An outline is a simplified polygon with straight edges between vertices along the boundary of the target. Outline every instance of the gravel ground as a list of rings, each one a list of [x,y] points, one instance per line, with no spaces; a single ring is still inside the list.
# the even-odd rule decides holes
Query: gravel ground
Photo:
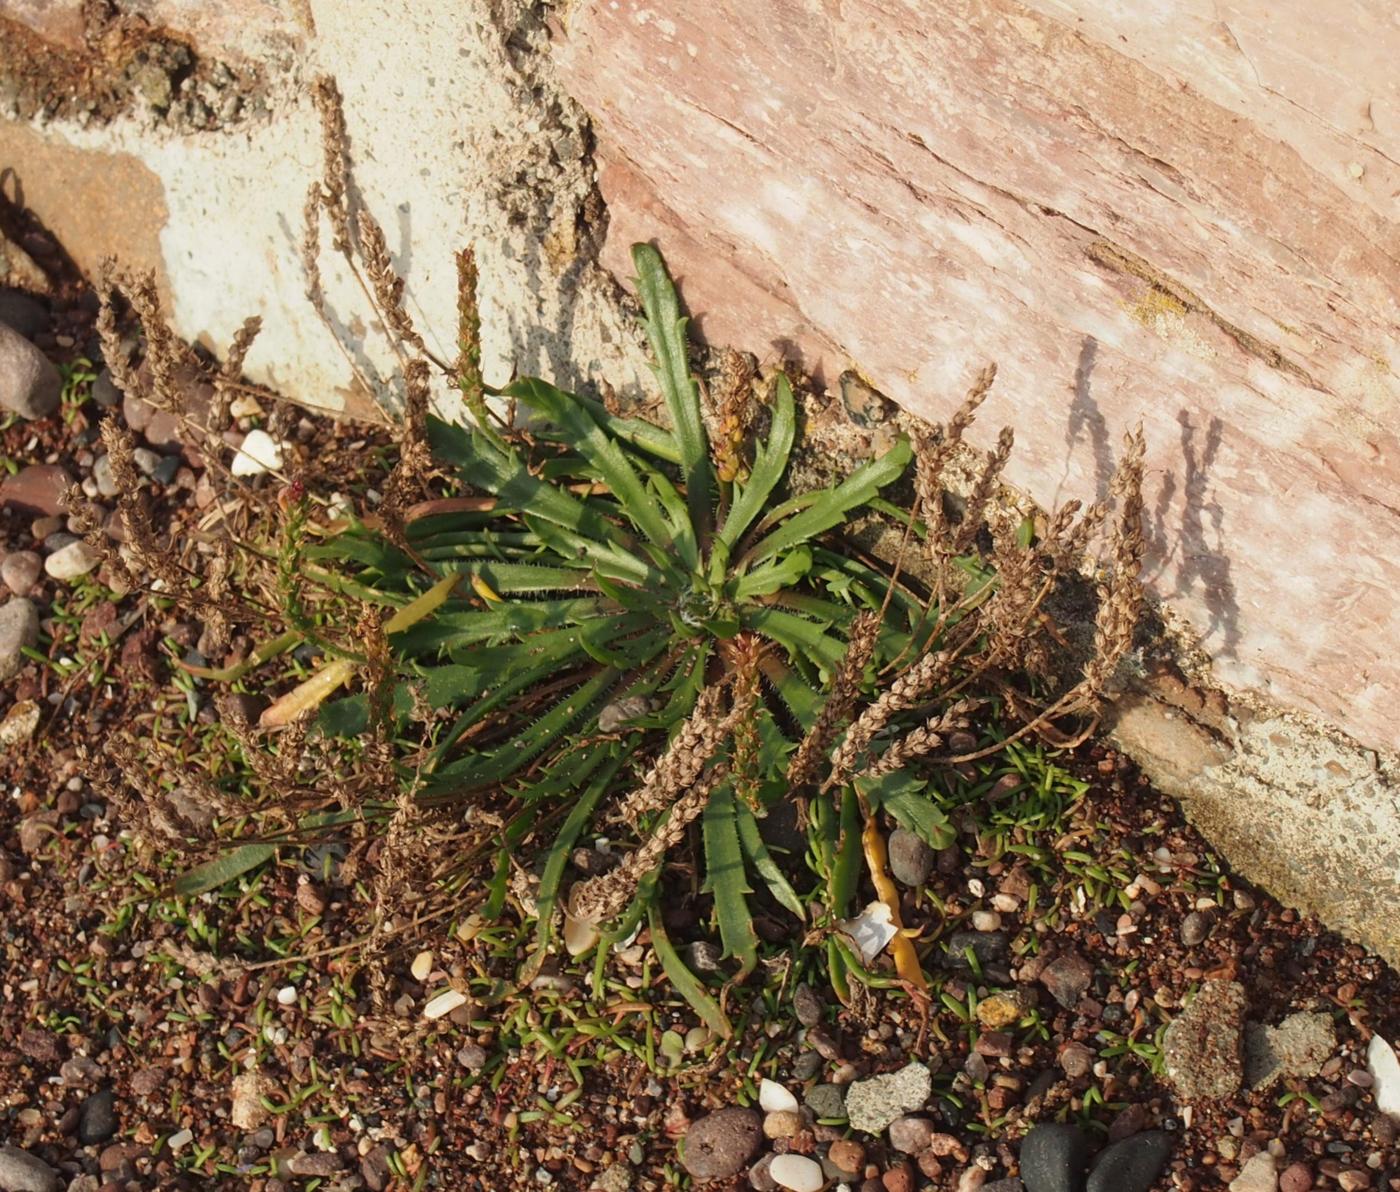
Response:
[[[737,1037],[717,1043],[655,973],[644,936],[609,959],[603,993],[569,970],[545,970],[519,989],[511,927],[446,930],[403,909],[389,950],[367,965],[358,946],[374,898],[337,849],[283,849],[279,863],[193,899],[169,896],[168,881],[191,863],[103,798],[79,751],[140,720],[165,747],[206,765],[216,716],[206,688],[180,679],[171,659],[198,653],[203,632],[149,593],[124,593],[104,568],[53,570],[67,528],[52,496],[61,477],[78,482],[109,512],[95,427],[110,392],[101,380],[76,382],[55,414],[6,426],[0,440],[16,471],[0,489],[0,575],[35,606],[42,628],[0,692],[6,798],[0,806],[0,918],[5,958],[0,1003],[0,1139],[37,1160],[70,1192],[166,1188],[670,1188],[708,1171],[713,1188],[804,1186],[1011,1192],[1025,1156],[1018,1142],[1032,1122],[1077,1123],[1085,1135],[1041,1136],[1046,1165],[1116,1141],[1169,1153],[1160,1175],[1116,1177],[1115,1189],[1400,1189],[1395,1122],[1377,1111],[1365,1051],[1373,1033],[1400,1038],[1400,980],[1378,960],[1236,879],[1167,801],[1106,746],[1090,744],[1062,762],[1066,795],[1049,814],[1042,792],[1008,774],[988,799],[957,812],[958,841],[936,855],[898,838],[891,853],[937,994],[925,1008],[901,994],[857,989],[846,1007],[831,994],[817,948],[798,948],[792,920],[768,919],[766,961],[748,983],[722,992]],[[144,434],[156,520],[195,553],[223,518],[244,530],[256,506],[221,496],[199,453],[157,416],[130,403],[111,408]],[[359,493],[385,471],[382,435],[293,415],[286,430],[290,469],[307,489],[329,495],[353,475]],[[90,299],[70,287],[28,334],[57,363],[96,359]],[[677,942],[700,940],[703,903],[680,887],[665,919]],[[463,1005],[433,1021],[422,1010],[449,981],[471,992]],[[0,1188],[29,1186],[14,1151],[0,1151]],[[238,433],[266,423],[267,412],[244,414]]]

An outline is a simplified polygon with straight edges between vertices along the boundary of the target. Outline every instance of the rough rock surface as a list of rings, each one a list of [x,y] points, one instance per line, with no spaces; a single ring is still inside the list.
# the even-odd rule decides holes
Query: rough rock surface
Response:
[[[1254,881],[1400,961],[1400,881],[1370,878],[1400,872],[1396,768],[1365,749],[1396,749],[1400,562],[1400,445],[1392,412],[1400,395],[1400,285],[1395,230],[1400,131],[1389,96],[1400,25],[1374,22],[1364,0],[1325,6],[1193,0],[1169,8],[1081,0],[955,0],[933,22],[914,0],[811,6],[741,0],[659,18],[643,0],[574,4],[558,57],[566,85],[594,118],[610,222],[602,260],[626,280],[630,242],[655,239],[684,281],[686,301],[708,339],[794,359],[832,385],[851,366],[906,408],[942,420],[986,358],[1002,368],[980,429],[984,446],[1002,421],[1019,430],[1008,477],[1044,503],[1102,495],[1124,429],[1142,419],[1149,443],[1148,583],[1211,656],[1215,680],[1248,698],[1225,722],[1201,723],[1169,706],[1124,737],[1151,774],[1185,801],[1193,819]],[[1361,744],[1337,749],[1323,725],[1337,726]],[[653,85],[658,62],[675,78],[662,94]],[[1385,841],[1386,855],[1369,858],[1361,841]]]
[[[1400,686],[1400,661],[1388,647],[1399,625],[1400,559],[1383,545],[1400,535],[1400,465],[1391,410],[1400,393],[1395,331],[1400,288],[1392,196],[1400,185],[1400,128],[1375,111],[1400,34],[1350,36],[1373,25],[1363,0],[1318,9],[1290,4],[1286,20],[1259,0],[1221,9],[1198,0],[1163,18],[1149,7],[1080,0],[955,0],[930,22],[919,3],[854,0],[835,9],[735,0],[657,20],[642,0],[574,5],[562,60],[566,82],[598,123],[611,220],[605,256],[624,278],[626,244],[655,236],[677,265],[707,336],[798,356],[830,381],[853,363],[877,387],[915,411],[946,417],[985,358],[1002,364],[982,434],[1005,420],[1024,432],[1009,476],[1045,502],[1101,494],[1125,429],[1140,418],[1148,431],[1153,585],[1192,619],[1228,680],[1316,708],[1374,744],[1400,745],[1387,694]],[[1308,531],[1280,586],[1278,549],[1305,515]],[[677,81],[657,94],[658,63]],[[1347,618],[1315,616],[1341,600]]]
[[[1335,1028],[1330,1015],[1318,1012],[1299,1012],[1288,1016],[1276,1028],[1252,1022],[1246,1024],[1244,1039],[1244,1081],[1247,1088],[1265,1090],[1282,1077],[1310,1078],[1318,1073],[1337,1046]]]
[[[1185,1102],[1217,1100],[1230,1096],[1238,1090],[1242,1081],[1241,1053],[1245,996],[1243,987],[1234,981],[1213,980],[1205,982],[1186,1008],[1169,1024],[1163,1038],[1165,1073]]]
[[[912,1062],[898,1071],[853,1082],[847,1091],[845,1104],[847,1117],[852,1129],[878,1135],[897,1119],[921,1108],[931,1093],[931,1077],[929,1069],[921,1063]]]

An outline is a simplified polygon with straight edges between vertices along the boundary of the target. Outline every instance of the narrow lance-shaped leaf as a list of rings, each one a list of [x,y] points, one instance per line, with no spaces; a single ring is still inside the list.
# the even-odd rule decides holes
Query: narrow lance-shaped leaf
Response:
[[[276,854],[276,846],[271,844],[251,843],[237,847],[221,856],[187,871],[175,880],[171,888],[174,895],[191,896],[213,890],[259,866]]]
[[[746,553],[746,558],[760,562],[841,524],[849,512],[867,502],[880,488],[899,477],[912,457],[912,450],[907,439],[903,438],[879,459],[861,466],[836,488],[822,492],[812,504],[777,527]]]
[[[741,843],[758,876],[764,881],[774,899],[800,919],[805,919],[805,909],[799,897],[772,857],[762,837],[757,820],[752,811],[742,800],[735,800],[738,829]]]
[[[706,876],[705,890],[713,894],[720,933],[726,956],[738,959],[741,965],[740,975],[747,975],[757,965],[757,941],[746,897],[753,891],[748,887],[732,788],[727,782],[712,794],[701,817]]]
[[[704,1023],[724,1040],[733,1037],[733,1027],[718,1005],[680,958],[665,931],[661,916],[653,904],[648,910],[648,918],[653,948],[670,983],[695,1011]]]
[[[748,481],[742,486],[732,504],[714,544],[712,559],[712,578],[718,578],[727,566],[729,554],[764,509],[772,493],[785,475],[795,432],[795,412],[793,394],[787,378],[780,374],[777,381],[775,402],[769,436],[757,453]]]
[[[649,244],[634,244],[632,251],[639,293],[646,316],[645,330],[656,361],[655,370],[673,425],[680,451],[692,524],[703,541],[709,524],[714,496],[714,477],[701,413],[698,387],[690,373],[685,335],[686,319],[681,316],[676,291],[659,252]]]

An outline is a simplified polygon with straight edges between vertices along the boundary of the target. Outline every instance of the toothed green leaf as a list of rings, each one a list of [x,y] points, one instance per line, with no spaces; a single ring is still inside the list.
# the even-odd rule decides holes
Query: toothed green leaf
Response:
[[[704,889],[714,896],[716,916],[726,957],[740,960],[740,977],[749,974],[757,964],[757,941],[748,904],[748,896],[752,891],[747,882],[734,796],[730,784],[724,783],[711,795],[702,814],[702,836],[706,878]]]
[[[722,1039],[732,1039],[733,1028],[719,1006],[706,991],[698,979],[683,962],[667,935],[660,915],[654,905],[648,909],[648,920],[653,948],[665,974],[673,987],[695,1011],[702,1021]]]

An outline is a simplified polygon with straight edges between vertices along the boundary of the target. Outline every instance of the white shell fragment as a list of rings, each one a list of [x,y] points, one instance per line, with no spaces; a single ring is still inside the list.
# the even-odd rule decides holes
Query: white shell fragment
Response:
[[[231,462],[231,471],[235,477],[250,477],[281,468],[283,463],[282,446],[265,431],[259,428],[248,432]]]
[[[424,1017],[429,1020],[436,1020],[448,1014],[467,1003],[468,999],[466,995],[456,990],[447,990],[431,999],[424,1008]]]
[[[799,1108],[799,1103],[793,1094],[782,1085],[765,1077],[760,1081],[759,1096],[759,1104],[766,1113],[781,1112],[796,1112]]]
[[[1377,1107],[1382,1112],[1400,1119],[1400,1062],[1394,1050],[1384,1038],[1377,1034],[1371,1038],[1367,1054],[1367,1065],[1374,1082],[1373,1093]]]
[[[860,915],[854,918],[840,921],[838,927],[854,944],[864,964],[869,964],[881,953],[898,932],[892,921],[892,914],[888,905],[881,901],[876,900],[867,905]]]

